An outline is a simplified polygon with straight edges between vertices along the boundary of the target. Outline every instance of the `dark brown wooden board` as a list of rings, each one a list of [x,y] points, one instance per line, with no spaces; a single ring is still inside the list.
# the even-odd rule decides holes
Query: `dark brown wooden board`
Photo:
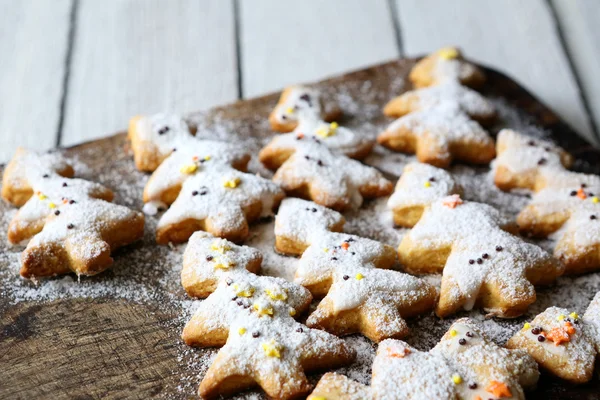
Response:
[[[178,337],[186,318],[179,305],[187,299],[179,284],[176,265],[181,261],[172,255],[169,246],[157,246],[153,240],[154,222],[149,217],[144,241],[118,251],[114,268],[96,277],[82,279],[77,295],[36,294],[35,286],[18,278],[17,265],[18,250],[7,246],[5,233],[8,221],[14,210],[3,202],[0,206],[0,273],[0,399],[81,399],[189,398],[194,396],[206,364],[198,361],[215,354],[215,350],[186,349]],[[106,184],[117,192],[117,202],[141,209],[141,192],[148,176],[135,170],[125,137],[122,133],[108,138],[61,150],[66,156],[75,158],[78,176]],[[375,130],[389,122],[380,114],[381,106],[393,96],[411,87],[401,85],[415,59],[394,61],[323,81],[316,85],[326,91],[345,91],[347,96],[357,99],[356,110],[346,110],[345,124],[353,125],[358,114],[362,124],[367,120]],[[483,94],[500,98],[525,112],[518,116],[544,126],[556,142],[574,154],[578,160],[574,169],[590,173],[600,173],[600,153],[577,135],[552,112],[511,79],[487,68],[489,79]],[[246,141],[254,154],[272,133],[265,126],[264,120],[277,100],[277,93],[259,98],[240,102],[190,116],[190,121],[201,121],[200,134],[205,130],[214,136]],[[597,376],[589,385],[573,386],[544,374],[537,390],[529,394],[527,398],[546,399],[600,399],[600,383]],[[365,111],[360,99],[369,95],[370,110]],[[413,336],[418,334],[418,321],[413,323]],[[25,294],[32,295],[39,300],[25,300]],[[429,317],[434,324],[443,323]],[[580,288],[587,285],[585,278]],[[92,297],[86,298],[86,289]]]

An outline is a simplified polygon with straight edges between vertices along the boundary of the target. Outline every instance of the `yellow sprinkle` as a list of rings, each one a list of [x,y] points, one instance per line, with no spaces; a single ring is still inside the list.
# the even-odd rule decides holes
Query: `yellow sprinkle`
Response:
[[[453,329],[451,330],[449,331],[451,332],[449,332],[452,337],[456,336],[457,335],[457,331]]]
[[[565,315],[561,314],[557,317],[557,320],[561,321],[565,319]]]
[[[597,196],[593,196],[595,197],[592,197],[591,201],[596,204],[600,202],[600,200]]]
[[[327,253],[329,250],[328,248],[323,248],[323,251]]]
[[[355,279],[358,280],[362,280],[364,277],[361,273],[357,273],[355,276]]]
[[[431,183],[428,181],[427,180],[424,184],[424,187],[428,188],[431,187]]]
[[[267,296],[274,300],[280,300],[285,301],[287,298],[287,296],[285,292],[276,292],[269,289],[265,289],[265,294],[266,292]]]
[[[291,316],[295,316],[297,312],[296,311],[294,308],[291,308],[289,312],[290,317]]]
[[[237,296],[242,297],[247,297],[245,298],[251,297],[254,293],[254,288],[251,287],[251,288],[245,290],[237,291],[236,294]]]
[[[281,353],[282,347],[273,340],[269,342],[262,343],[262,346],[263,350],[268,357],[272,357],[281,358]]]
[[[531,328],[531,324],[527,322],[525,323],[523,328],[525,329],[529,329]]]
[[[233,262],[228,261],[219,259],[215,264],[214,267],[214,269],[223,269],[225,270],[235,266],[236,264]]]
[[[253,306],[254,310],[260,315],[258,316],[265,316],[263,315],[273,316],[273,308],[270,306],[264,307],[264,308],[259,305],[260,304],[255,303]]]
[[[447,47],[440,50],[438,52],[439,57],[443,59],[448,60],[454,59],[458,57],[458,52],[456,48],[451,47]]]
[[[572,312],[568,315],[572,318],[575,319],[579,319],[579,315],[575,312]]]
[[[294,113],[294,108],[290,107],[289,106],[286,110],[287,115],[288,114],[290,114]]]
[[[238,187],[241,181],[242,180],[238,177],[235,177],[235,178],[227,180],[227,179],[223,181],[223,186],[229,188],[234,188]]]
[[[217,239],[211,244],[211,248],[213,251],[217,251],[222,254],[223,254],[228,251],[231,250],[231,246],[224,240],[220,239],[222,240]]]
[[[47,199],[47,196],[41,193],[39,195],[38,193],[38,197],[40,200],[44,200]]]
[[[242,335],[246,333],[246,329],[242,327],[240,328],[239,328],[238,332],[241,336]]]
[[[454,384],[458,384],[457,385],[462,383],[462,379],[460,375],[456,374],[455,373],[452,377],[452,382],[453,380]]]
[[[186,174],[192,174],[197,171],[198,168],[196,164],[191,164],[181,167],[180,172]]]
[[[327,400],[326,397],[322,396],[314,396],[312,395],[308,397],[307,400]]]
[[[51,201],[48,205],[48,207],[52,209],[56,208],[56,204],[52,202]]]
[[[209,161],[211,158],[211,156],[209,155],[205,156],[204,159],[205,161]]]

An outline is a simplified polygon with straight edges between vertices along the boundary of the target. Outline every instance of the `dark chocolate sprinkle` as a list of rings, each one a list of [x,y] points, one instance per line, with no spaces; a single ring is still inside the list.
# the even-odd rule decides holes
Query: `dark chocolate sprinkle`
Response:
[[[198,191],[193,191],[192,194],[192,196],[194,196],[198,195]]]
[[[65,182],[63,182],[62,185],[62,187],[66,187],[69,185]]]
[[[260,333],[257,331],[252,333],[252,337],[256,338],[260,336]]]
[[[487,259],[489,258],[489,254],[488,253],[484,253],[482,256],[483,259]]]
[[[466,343],[466,339],[462,338],[460,339],[459,339],[458,343],[461,345],[465,345]]]
[[[337,261],[338,260],[337,257],[332,257],[331,260]]]
[[[77,202],[75,200],[71,200],[70,199],[69,204],[74,204]]]
[[[503,250],[502,246],[496,246],[496,251],[500,252],[501,251]]]
[[[44,178],[49,178],[49,175],[48,174],[44,174],[43,177]]]
[[[475,260],[471,259],[469,260],[469,264],[474,264],[475,262]]]
[[[317,212],[317,209],[316,208],[312,208],[312,212]]]
[[[590,220],[594,220],[597,219],[596,215],[590,215]]]
[[[298,327],[296,331],[302,333],[303,332],[303,328],[302,327]]]
[[[474,336],[472,332],[468,331],[467,333],[466,331],[466,336],[468,337],[472,337]]]
[[[533,328],[531,331],[532,334],[537,335],[542,331],[540,329],[536,327],[537,328]]]
[[[343,278],[344,280],[348,280],[349,278],[349,276],[348,275],[344,275]]]
[[[470,383],[468,387],[473,390],[474,390],[479,386],[475,383]]]
[[[480,258],[478,258],[477,261],[478,264],[482,264],[483,262],[484,261]]]
[[[542,335],[539,335],[541,336],[537,336],[539,337],[537,338],[539,342],[543,342],[547,339]]]
[[[57,210],[53,213],[57,216],[61,213],[59,212],[61,211]]]
[[[206,255],[206,259],[207,261],[211,261],[213,260],[213,256],[209,255],[207,257]]]
[[[570,196],[576,196],[577,195],[577,191],[574,191],[574,190],[570,192]]]
[[[542,159],[539,159],[537,164],[539,165],[543,165],[546,164],[547,160],[544,158],[540,158]]]
[[[74,225],[72,224],[68,224],[67,227],[67,229],[73,229],[74,227]]]

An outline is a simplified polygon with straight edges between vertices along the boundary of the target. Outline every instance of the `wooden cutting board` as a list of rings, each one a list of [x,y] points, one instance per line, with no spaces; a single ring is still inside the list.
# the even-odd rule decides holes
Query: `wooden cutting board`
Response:
[[[157,246],[154,242],[155,217],[147,217],[145,240],[118,251],[114,268],[98,276],[90,278],[62,277],[46,281],[37,286],[18,277],[19,248],[8,247],[6,239],[7,224],[16,210],[3,202],[0,206],[0,399],[173,398],[192,398],[215,350],[200,350],[186,347],[178,337],[194,306],[180,286],[178,277],[183,247]],[[341,123],[373,135],[390,122],[380,114],[386,101],[410,87],[404,80],[416,60],[406,58],[319,82],[315,86],[338,97],[345,114]],[[501,120],[492,133],[504,126],[527,127],[540,124],[557,143],[573,153],[578,160],[574,169],[590,173],[600,173],[600,153],[578,136],[551,111],[510,78],[487,68],[489,80],[482,93],[495,99],[502,107]],[[147,175],[135,170],[125,135],[121,134],[59,151],[74,160],[77,176],[101,182],[115,190],[118,202],[138,209],[142,208],[142,192]],[[272,134],[264,120],[278,99],[278,93],[188,116],[189,120],[198,126],[198,135],[243,142],[254,155]],[[595,292],[600,290],[600,273],[595,273],[576,279],[564,279],[556,285],[538,290],[538,308],[554,304],[575,307],[581,313]],[[573,386],[544,375],[537,390],[527,398],[552,399],[600,399],[600,382],[597,376],[589,385]],[[433,346],[452,321],[427,315],[408,321],[413,331],[406,341],[424,350]],[[266,221],[254,228],[249,244],[260,243],[266,255],[267,273],[288,276],[295,260],[275,255],[268,235],[272,235],[272,222]],[[362,337],[353,336],[348,339],[364,356],[354,366],[340,370],[368,384],[370,360],[375,346]],[[367,162],[380,167],[393,178],[398,176],[399,166],[409,158],[380,149]],[[510,321],[488,321],[485,326],[493,326],[494,339],[502,340],[524,322],[523,318]],[[352,223],[354,216],[350,216],[351,232],[382,240],[378,228]],[[376,210],[376,205],[369,203],[356,216]],[[263,398],[259,392],[241,394],[240,398]],[[268,173],[255,162],[250,167],[264,174]],[[483,320],[483,313],[473,312],[467,315]],[[480,174],[486,172],[479,168],[463,167]],[[533,128],[537,134],[545,134],[541,130]],[[286,264],[289,270],[277,269]]]

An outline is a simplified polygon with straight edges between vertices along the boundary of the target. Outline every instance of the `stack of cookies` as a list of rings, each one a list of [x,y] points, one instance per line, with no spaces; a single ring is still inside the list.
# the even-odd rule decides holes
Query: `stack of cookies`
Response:
[[[180,280],[188,296],[203,299],[181,335],[188,346],[221,348],[201,381],[199,392],[203,398],[216,398],[259,386],[270,398],[349,399],[520,399],[539,382],[539,369],[576,384],[591,381],[600,347],[600,292],[585,311],[551,307],[523,325],[503,348],[487,336],[484,325],[468,318],[457,319],[435,347],[423,352],[402,341],[409,333],[407,319],[433,311],[441,319],[468,310],[482,310],[488,318],[518,318],[536,301],[536,286],[552,284],[562,274],[581,274],[600,270],[600,177],[569,171],[575,159],[556,144],[506,129],[494,136],[488,131],[497,117],[493,103],[475,90],[485,85],[486,75],[455,48],[444,48],[418,61],[408,76],[414,88],[389,101],[382,113],[395,119],[376,139],[339,124],[343,110],[314,87],[295,86],[286,89],[267,120],[276,134],[257,156],[273,174],[271,179],[246,171],[253,154],[233,143],[197,138],[195,129],[178,115],[162,114],[132,118],[128,133],[137,169],[152,173],[143,192],[144,213],[158,216],[156,243],[187,243]],[[20,149],[5,171],[2,196],[20,208],[9,227],[9,239],[16,243],[31,239],[22,256],[22,276],[32,278],[73,272],[85,275],[97,274],[111,265],[110,251],[141,238],[145,221],[141,213],[111,203],[112,192],[100,185],[72,178],[74,170],[57,155],[37,155]],[[528,191],[532,198],[514,221],[493,207],[467,198],[459,181],[447,168],[453,163],[490,165],[493,182],[501,191]],[[357,212],[369,199],[385,198],[395,226],[409,229],[395,247],[345,231],[346,213]],[[275,215],[275,250],[282,255],[299,257],[293,281],[261,275],[262,253],[241,243],[249,238],[251,224]],[[309,371],[329,371],[352,363],[356,352],[341,336],[360,334],[377,344],[370,386],[330,371],[314,387],[305,374]],[[417,158],[407,164],[395,186],[380,171],[362,162],[377,144],[395,152],[415,154]],[[556,242],[551,253],[531,243],[528,237],[549,238]],[[442,275],[439,288],[422,276]]]

